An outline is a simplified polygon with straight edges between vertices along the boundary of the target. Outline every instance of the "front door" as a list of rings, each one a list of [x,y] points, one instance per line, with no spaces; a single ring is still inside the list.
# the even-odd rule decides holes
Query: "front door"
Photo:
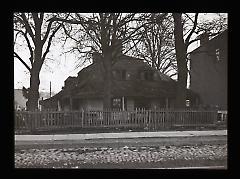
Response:
[[[147,109],[147,110],[151,108],[151,103],[150,99],[144,98],[138,98],[134,100],[134,106],[135,110],[137,108],[142,108]]]

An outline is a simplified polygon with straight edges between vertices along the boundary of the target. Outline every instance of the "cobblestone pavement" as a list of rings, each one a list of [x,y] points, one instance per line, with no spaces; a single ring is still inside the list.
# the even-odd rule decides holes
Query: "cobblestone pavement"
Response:
[[[87,165],[90,167],[96,165],[101,168],[101,165],[107,164],[111,164],[115,165],[129,163],[142,164],[163,162],[172,161],[204,161],[227,160],[227,144],[222,145],[206,145],[164,146],[143,146],[135,147],[127,146],[118,148],[104,147],[88,148],[84,147],[79,148],[43,149],[15,150],[15,167],[18,168],[80,168],[85,165]]]

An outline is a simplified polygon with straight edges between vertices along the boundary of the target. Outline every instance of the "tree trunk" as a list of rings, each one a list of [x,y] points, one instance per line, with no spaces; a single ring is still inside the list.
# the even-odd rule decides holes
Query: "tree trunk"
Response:
[[[39,78],[39,71],[38,71],[34,69],[32,69],[30,80],[30,85],[28,98],[27,105],[27,110],[30,111],[34,111],[38,109],[39,90],[40,79]]]
[[[34,52],[34,57],[35,57],[33,66],[32,66],[30,79],[30,83],[29,94],[27,104],[27,110],[32,111],[34,111],[38,109],[39,91],[39,87],[40,83],[39,74],[43,63],[41,57],[42,59],[42,47],[40,43],[36,44],[36,48]]]
[[[104,87],[103,96],[104,97],[103,102],[103,108],[106,109],[110,109],[111,107],[112,90],[112,61],[111,56],[112,55],[108,54],[104,57],[104,76],[103,74],[104,78],[104,85],[103,83]]]
[[[180,13],[173,13],[174,23],[174,28],[175,46],[177,63],[178,73],[177,90],[175,107],[178,108],[185,108],[186,104],[186,96],[187,76],[187,69],[186,54],[187,52],[183,37],[183,25],[181,21],[182,19],[182,14]]]

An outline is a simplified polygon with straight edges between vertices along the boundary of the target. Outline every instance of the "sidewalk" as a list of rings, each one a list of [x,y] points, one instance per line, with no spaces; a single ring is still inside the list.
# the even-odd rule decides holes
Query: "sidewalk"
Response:
[[[178,137],[182,137],[207,136],[227,136],[227,130],[214,130],[212,131],[174,131],[154,132],[135,132],[115,133],[106,133],[86,134],[73,134],[45,135],[15,135],[15,142],[28,141],[73,141],[81,140],[102,139],[123,139],[144,138],[169,138],[174,137],[174,138]]]

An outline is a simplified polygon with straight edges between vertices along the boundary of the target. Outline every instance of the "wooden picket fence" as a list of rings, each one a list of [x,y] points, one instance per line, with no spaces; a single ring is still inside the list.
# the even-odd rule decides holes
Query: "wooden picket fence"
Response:
[[[63,111],[39,111],[35,112],[21,111],[15,111],[15,131],[22,130],[36,131],[47,130],[75,128],[109,128],[142,129],[150,131],[165,129],[172,129],[178,127],[192,127],[211,126],[216,124],[217,118],[217,111],[189,110],[169,110],[165,109],[159,110],[151,110],[137,109],[133,111],[119,111],[115,110],[93,111],[71,111],[67,112]]]

